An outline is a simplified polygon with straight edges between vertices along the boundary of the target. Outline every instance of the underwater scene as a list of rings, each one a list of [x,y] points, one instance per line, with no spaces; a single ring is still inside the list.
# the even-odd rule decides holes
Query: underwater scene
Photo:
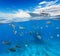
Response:
[[[60,56],[60,20],[55,20],[49,19],[51,20],[34,20],[23,22],[18,22],[6,23],[2,24],[1,22],[0,27],[0,56]]]

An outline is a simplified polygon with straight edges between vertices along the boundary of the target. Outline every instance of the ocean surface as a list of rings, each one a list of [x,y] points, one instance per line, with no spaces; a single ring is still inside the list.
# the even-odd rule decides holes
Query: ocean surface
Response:
[[[0,56],[60,56],[60,20],[47,19],[45,20],[33,20],[22,22],[18,22],[4,23],[0,23]]]

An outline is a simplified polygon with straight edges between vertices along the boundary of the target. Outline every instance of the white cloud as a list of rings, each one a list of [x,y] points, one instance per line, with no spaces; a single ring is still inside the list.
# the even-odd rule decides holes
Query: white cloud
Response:
[[[38,6],[37,6],[33,12],[35,13],[39,13],[40,15],[41,12],[45,12],[49,13],[53,16],[54,15],[60,15],[60,4],[57,4],[58,0],[54,0],[56,1],[47,2],[47,1],[40,2]],[[45,4],[44,8],[43,6],[42,8],[42,4]],[[39,8],[39,6],[40,6],[40,7]]]
[[[18,10],[20,11],[16,12],[17,13],[13,15],[16,17],[21,18],[27,18],[31,17],[28,12],[22,10]]]
[[[5,23],[14,22],[21,21],[19,22],[24,21],[28,21],[31,16],[30,15],[28,12],[29,11],[24,11],[19,9],[18,11],[15,11],[15,13],[8,13],[0,12],[0,23]]]
[[[42,2],[40,2],[39,5],[48,3],[45,1]]]
[[[10,20],[14,18],[27,18],[31,17],[28,12],[21,10],[19,10],[14,13],[8,13],[0,12],[0,20],[2,18]]]
[[[40,2],[39,5],[44,4],[47,6],[49,6],[53,5],[59,1],[57,0],[53,1],[48,1],[50,2],[44,1]]]

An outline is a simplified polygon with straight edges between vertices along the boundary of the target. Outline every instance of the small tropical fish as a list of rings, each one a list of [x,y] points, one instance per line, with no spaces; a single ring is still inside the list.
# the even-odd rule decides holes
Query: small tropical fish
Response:
[[[9,51],[14,52],[16,52],[16,48],[10,48]]]
[[[6,45],[11,45],[11,42],[7,41],[3,41],[2,43]]]
[[[17,46],[16,44],[16,48],[20,48],[22,47],[18,44]]]
[[[16,26],[13,24],[8,24],[11,25],[15,30]]]
[[[24,30],[25,30],[25,27],[21,26],[20,25],[19,29]]]
[[[47,24],[51,24],[51,21],[47,21]]]
[[[28,33],[31,35],[33,35],[33,32],[31,31]]]
[[[37,38],[39,39],[43,38],[39,35],[37,35]]]
[[[17,33],[17,31],[14,31],[15,36]]]

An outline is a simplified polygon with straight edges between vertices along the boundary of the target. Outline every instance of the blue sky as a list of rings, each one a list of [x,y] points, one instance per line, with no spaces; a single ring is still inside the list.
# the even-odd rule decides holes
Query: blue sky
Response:
[[[0,11],[7,11],[5,10],[9,11],[16,10],[20,9],[27,10],[27,9],[32,10],[31,8],[35,7],[40,1],[41,3],[41,0],[0,0]]]
[[[12,12],[12,10],[16,10],[20,9],[27,10],[33,10],[35,6],[36,7],[38,4],[39,3],[43,1],[49,1],[49,0],[0,0],[0,11],[8,12]],[[54,1],[55,0],[51,0],[50,1]]]
[[[0,11],[7,12],[13,12],[11,11],[20,9],[33,11],[34,9],[38,4],[39,3],[43,1],[49,1],[47,2],[54,1],[56,0],[0,0]],[[59,1],[56,3],[60,3]],[[46,5],[42,5],[42,7],[44,6]]]

